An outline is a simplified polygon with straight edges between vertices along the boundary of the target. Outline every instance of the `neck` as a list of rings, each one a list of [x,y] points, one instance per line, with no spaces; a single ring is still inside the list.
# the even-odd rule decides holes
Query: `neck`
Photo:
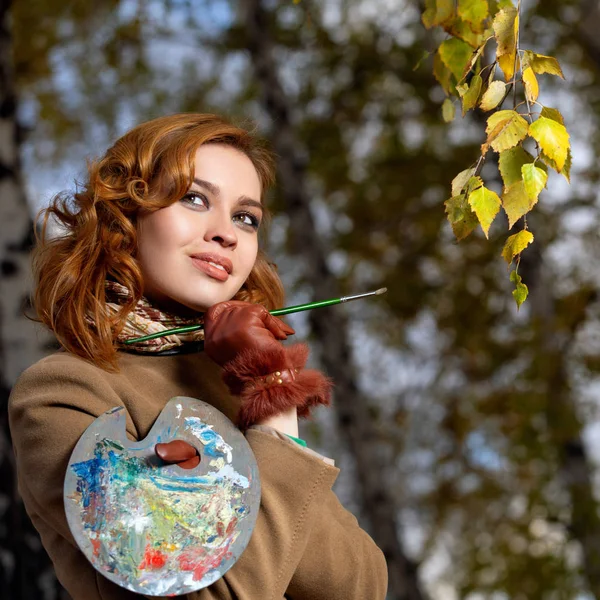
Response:
[[[200,310],[192,308],[177,302],[167,297],[147,293],[143,295],[151,304],[160,310],[185,319],[195,319],[199,318],[204,314],[204,310]]]

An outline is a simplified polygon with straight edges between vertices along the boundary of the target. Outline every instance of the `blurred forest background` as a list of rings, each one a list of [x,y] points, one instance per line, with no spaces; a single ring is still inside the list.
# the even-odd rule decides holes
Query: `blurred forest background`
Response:
[[[19,372],[55,348],[54,340],[20,315],[29,307],[29,257],[35,213],[62,189],[70,189],[85,176],[85,157],[98,155],[129,127],[156,116],[180,111],[217,112],[255,121],[279,154],[279,186],[271,201],[275,216],[267,243],[286,284],[289,304],[388,287],[388,294],[377,299],[293,316],[289,321],[314,348],[313,360],[336,380],[335,407],[321,412],[300,431],[312,447],[334,458],[342,470],[335,491],[385,552],[390,572],[389,599],[398,600],[551,600],[600,598],[600,308],[599,165],[595,159],[600,143],[600,4],[595,0],[523,0],[523,46],[559,58],[568,82],[543,77],[540,100],[562,111],[573,140],[572,186],[554,173],[529,221],[537,241],[523,256],[520,270],[531,296],[517,312],[501,251],[506,234],[499,217],[486,240],[480,230],[458,245],[443,212],[453,176],[473,163],[484,140],[484,121],[472,116],[445,125],[441,115],[442,91],[432,75],[431,58],[414,67],[440,40],[421,24],[422,4],[415,0],[206,0],[0,0],[0,599],[66,599],[18,499],[6,417],[7,396]],[[491,161],[483,170],[487,181],[499,177]]]

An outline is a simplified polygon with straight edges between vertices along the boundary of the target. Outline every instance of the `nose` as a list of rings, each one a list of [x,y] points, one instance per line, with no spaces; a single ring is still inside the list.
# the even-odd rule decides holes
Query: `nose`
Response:
[[[229,214],[224,211],[218,211],[213,211],[205,233],[204,239],[208,242],[215,241],[224,247],[235,247],[238,241],[237,232]]]

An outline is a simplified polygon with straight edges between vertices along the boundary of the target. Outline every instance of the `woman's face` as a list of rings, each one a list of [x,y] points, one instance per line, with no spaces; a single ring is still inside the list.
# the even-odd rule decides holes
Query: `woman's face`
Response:
[[[215,303],[231,299],[239,290],[251,272],[258,253],[258,226],[262,218],[261,197],[261,184],[256,170],[250,159],[242,152],[224,144],[204,144],[196,151],[194,182],[186,195],[171,205],[154,212],[140,215],[138,219],[138,258],[143,276],[145,297],[168,311],[184,315],[197,311],[203,312]]]

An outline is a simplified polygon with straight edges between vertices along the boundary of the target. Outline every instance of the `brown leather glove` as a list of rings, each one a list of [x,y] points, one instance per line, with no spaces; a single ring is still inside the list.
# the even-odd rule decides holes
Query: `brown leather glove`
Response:
[[[183,440],[174,440],[167,443],[160,443],[155,445],[155,454],[167,464],[175,464],[184,469],[191,469],[197,466],[200,461],[200,457],[196,449],[190,444]]]
[[[236,419],[237,425],[243,430],[269,417],[283,413],[295,407],[299,416],[309,416],[311,407],[320,404],[329,404],[331,381],[316,370],[304,369],[310,349],[304,344],[285,346],[279,342],[295,332],[291,327],[272,315],[263,306],[241,301],[224,301],[213,306],[205,313],[204,326],[205,339],[204,348],[209,357],[223,368],[223,379],[232,394],[241,398],[240,409]]]
[[[265,307],[252,303],[232,300],[218,303],[209,308],[204,317],[204,350],[211,359],[221,366],[234,359],[242,352],[248,350],[268,354],[281,348],[280,340],[286,340],[287,336],[295,333],[294,329],[276,317],[272,316]],[[280,366],[285,369],[285,364]]]

